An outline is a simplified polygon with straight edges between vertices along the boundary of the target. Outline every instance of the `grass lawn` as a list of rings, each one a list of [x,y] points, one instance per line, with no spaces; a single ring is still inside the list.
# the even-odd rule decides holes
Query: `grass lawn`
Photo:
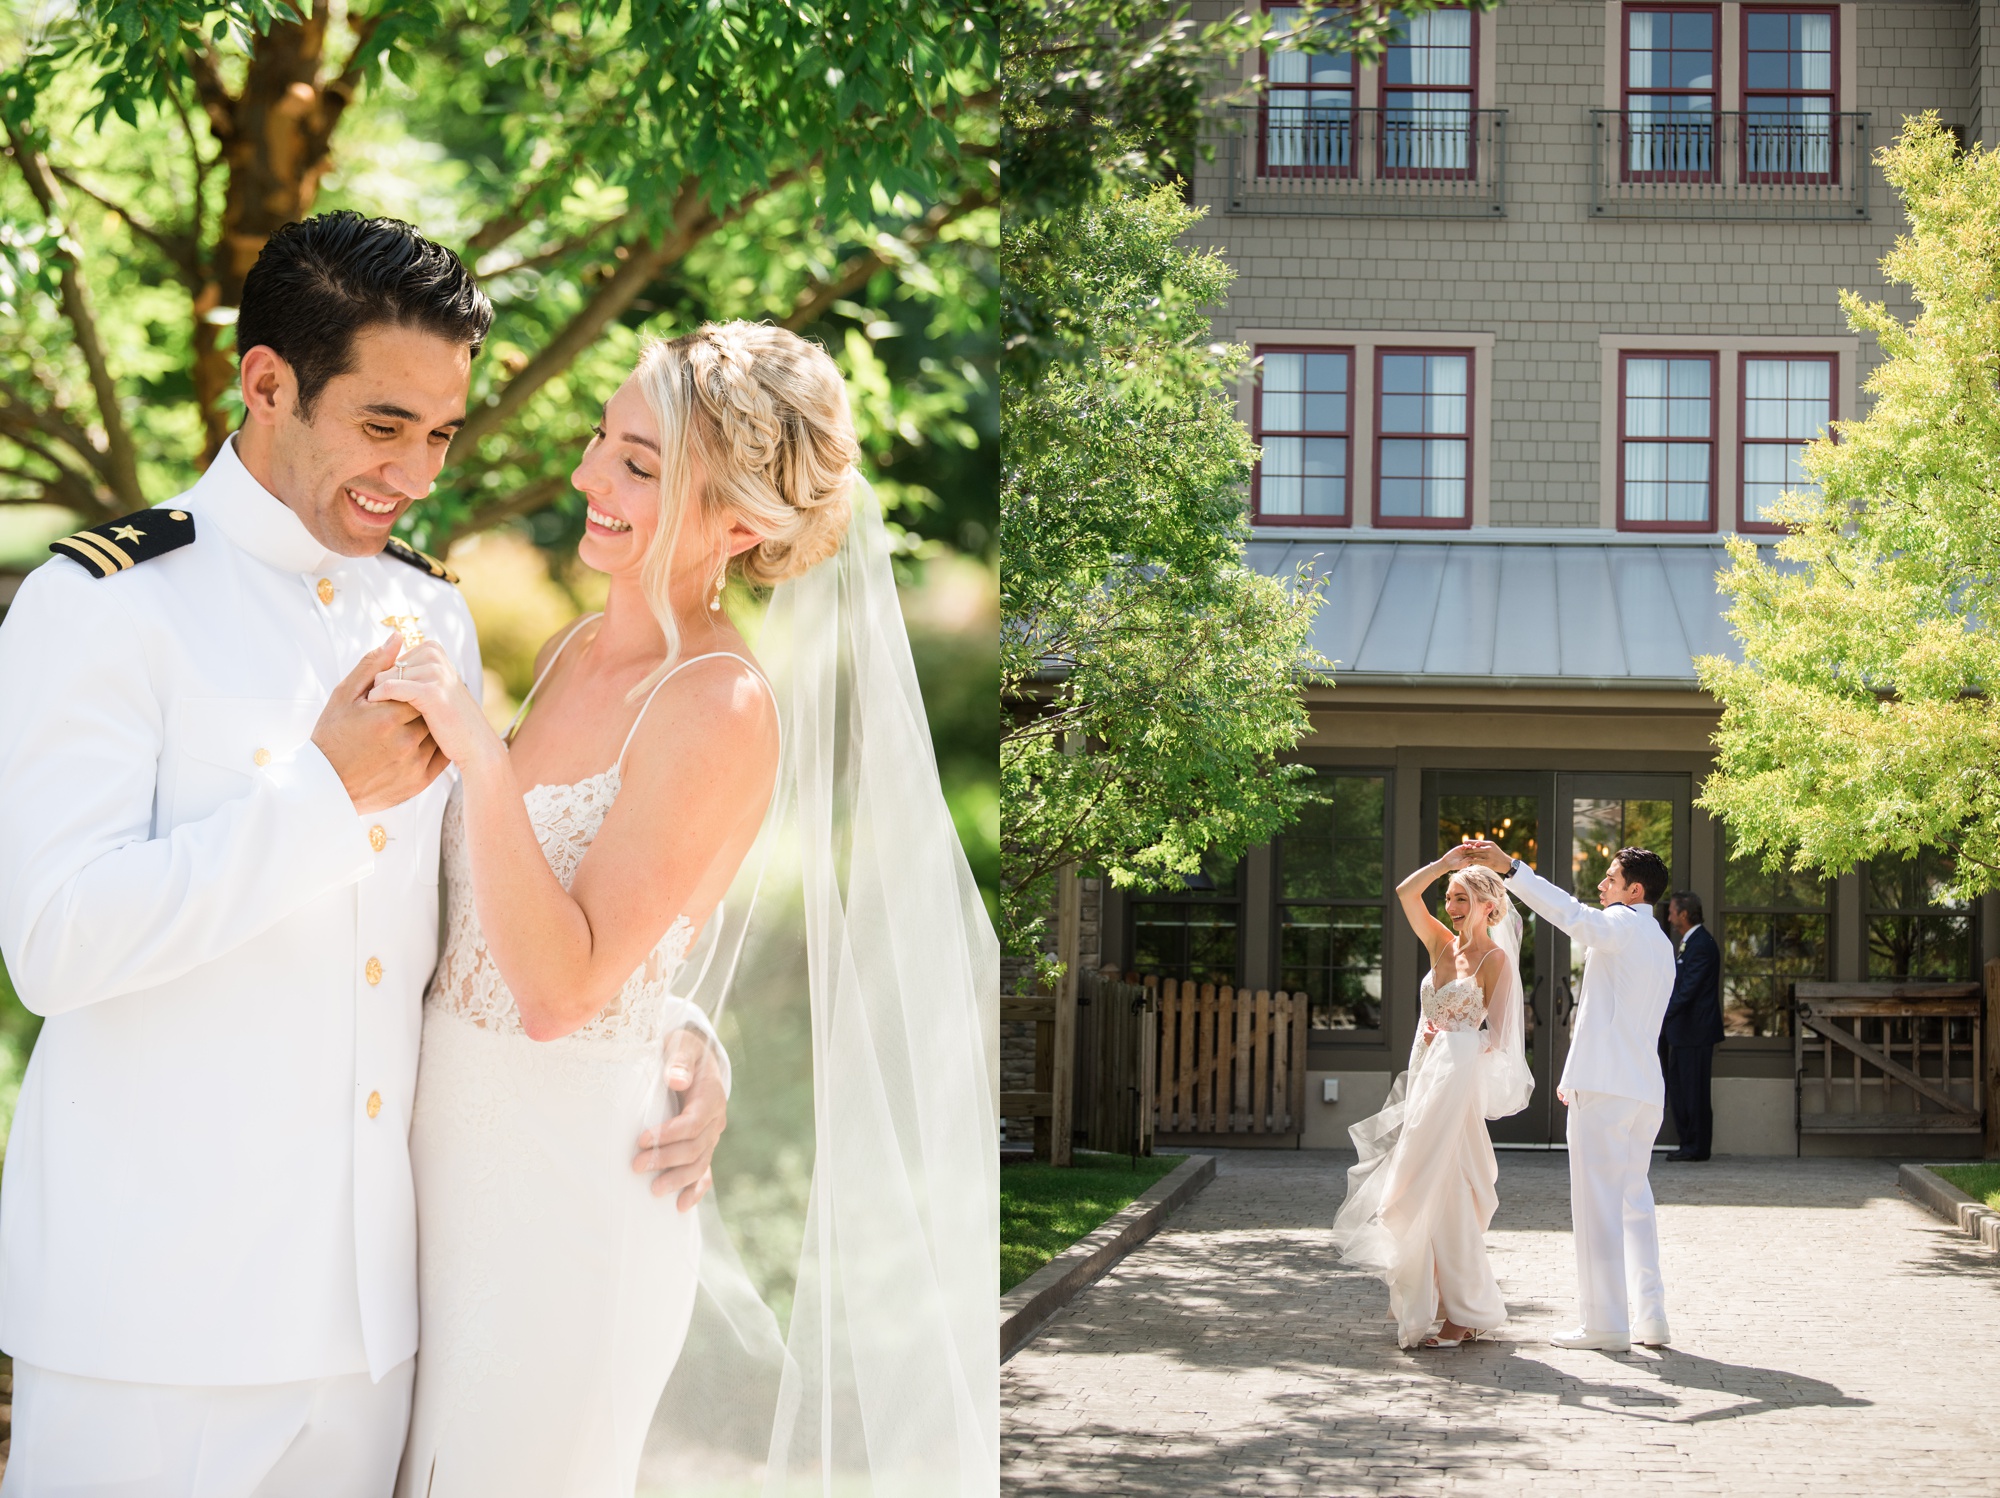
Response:
[[[1078,1151],[1073,1166],[1061,1170],[1041,1162],[1006,1165],[1001,1169],[1001,1293],[1005,1293],[1135,1199],[1157,1180],[1180,1164],[1185,1157],[1174,1155],[1140,1157],[1136,1171],[1129,1156]]]
[[[1933,1167],[1935,1173],[1970,1196],[1991,1208],[2000,1210],[2000,1163],[1981,1163],[1953,1166]]]

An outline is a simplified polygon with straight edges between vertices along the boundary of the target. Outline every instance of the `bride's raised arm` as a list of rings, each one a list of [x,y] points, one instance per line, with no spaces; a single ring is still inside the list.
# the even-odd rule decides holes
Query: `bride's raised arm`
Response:
[[[1407,921],[1424,944],[1434,966],[1437,952],[1454,941],[1454,931],[1436,918],[1424,899],[1425,890],[1440,876],[1467,866],[1471,861],[1462,844],[1449,850],[1444,856],[1406,876],[1398,885],[1396,892]]]

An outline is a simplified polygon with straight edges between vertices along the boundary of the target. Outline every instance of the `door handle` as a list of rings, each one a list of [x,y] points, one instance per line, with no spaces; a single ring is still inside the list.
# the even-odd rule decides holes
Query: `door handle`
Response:
[[[1573,991],[1567,981],[1558,981],[1562,1000],[1559,1012],[1559,1021],[1564,1027],[1568,1027],[1572,1020],[1577,1006]]]
[[[1539,1004],[1539,1000],[1548,981],[1546,976],[1539,977],[1524,1003],[1535,1024],[1543,1023]]]

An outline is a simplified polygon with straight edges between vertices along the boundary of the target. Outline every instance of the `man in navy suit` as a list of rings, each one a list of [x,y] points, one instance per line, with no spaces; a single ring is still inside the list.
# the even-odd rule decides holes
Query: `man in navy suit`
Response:
[[[1666,1158],[1677,1161],[1704,1161],[1710,1158],[1712,1135],[1710,1084],[1713,1049],[1724,1037],[1720,998],[1721,963],[1718,945],[1702,924],[1703,907],[1697,894],[1684,890],[1671,897],[1667,926],[1679,945],[1674,989],[1662,1022],[1661,1040],[1665,1050],[1665,1088],[1680,1143]]]

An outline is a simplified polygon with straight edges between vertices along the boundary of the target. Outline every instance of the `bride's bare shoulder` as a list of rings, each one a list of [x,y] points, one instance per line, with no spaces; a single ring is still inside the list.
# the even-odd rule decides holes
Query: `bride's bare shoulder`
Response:
[[[688,662],[665,680],[637,723],[628,754],[633,761],[666,759],[685,764],[691,757],[757,777],[775,766],[778,746],[778,712],[762,674],[745,658],[732,654],[711,654]]]
[[[552,633],[539,648],[533,664],[532,675],[538,679],[570,636],[585,629],[591,620],[599,616],[593,614],[570,620]]]

